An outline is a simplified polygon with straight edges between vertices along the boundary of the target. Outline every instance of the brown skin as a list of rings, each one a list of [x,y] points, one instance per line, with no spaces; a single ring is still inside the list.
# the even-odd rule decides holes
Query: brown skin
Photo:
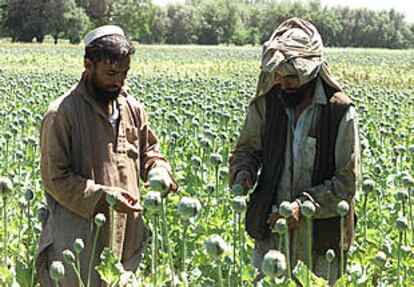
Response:
[[[238,172],[235,179],[233,183],[229,184],[232,186],[236,184],[240,184],[243,188],[244,192],[246,193],[251,189],[253,188],[252,179],[251,181],[250,175],[248,172],[244,171],[239,171],[241,172]]]
[[[102,99],[98,100],[94,89],[93,88],[94,85],[102,91],[117,95],[124,84],[128,72],[130,67],[131,57],[129,56],[122,59],[118,62],[113,62],[107,61],[94,63],[89,59],[84,59],[84,65],[88,80],[88,87],[92,92],[93,95],[104,112],[108,116],[112,114],[112,104],[110,100],[103,101]],[[104,188],[104,193],[112,192],[116,194],[117,201],[114,207],[116,211],[123,213],[139,212],[143,210],[138,204],[138,199],[134,197],[126,190],[116,187],[109,188]],[[92,79],[94,79],[95,83],[91,83]]]
[[[121,89],[124,84],[128,72],[130,68],[131,56],[128,56],[123,58],[118,62],[103,61],[95,63],[88,59],[84,59],[84,65],[87,76],[89,80],[93,78],[95,79],[95,85],[100,89],[106,92],[113,93],[117,93]],[[98,101],[98,102],[103,110],[108,116],[112,114],[112,106],[110,100],[106,101]],[[91,82],[88,86],[92,86]]]
[[[300,207],[298,202],[294,201],[292,203],[291,201],[292,211],[292,215],[288,218],[287,222],[289,227],[289,229],[294,229],[297,225],[300,219]],[[275,212],[277,213],[270,213],[268,217],[267,222],[271,230],[275,223],[279,218],[283,218],[284,217],[278,213],[280,212]]]
[[[114,192],[116,195],[117,201],[114,207],[114,209],[118,212],[124,213],[139,212],[143,210],[143,208],[142,207],[138,205],[138,199],[134,197],[124,189],[116,187],[112,187],[110,192]]]

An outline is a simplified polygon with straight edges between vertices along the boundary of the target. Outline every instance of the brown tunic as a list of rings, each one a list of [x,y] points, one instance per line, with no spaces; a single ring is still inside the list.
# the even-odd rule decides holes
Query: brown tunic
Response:
[[[41,129],[41,175],[44,183],[46,200],[49,213],[44,223],[39,246],[37,266],[38,275],[41,286],[52,286],[47,272],[52,261],[58,260],[63,262],[62,253],[65,249],[73,249],[73,243],[78,237],[85,241],[85,249],[81,254],[81,274],[86,283],[88,259],[94,255],[94,264],[98,264],[100,255],[104,247],[109,245],[109,207],[105,200],[104,191],[116,187],[123,188],[136,197],[140,197],[139,185],[140,177],[145,181],[148,172],[153,166],[163,165],[169,170],[166,160],[160,153],[157,139],[149,127],[142,105],[123,89],[117,98],[120,115],[117,134],[100,107],[88,91],[85,74],[81,81],[68,92],[50,104],[43,118]],[[148,233],[139,213],[115,213],[115,237],[113,241],[113,249],[126,270],[135,271],[148,238]],[[94,224],[94,215],[99,212],[106,214],[107,221],[101,230],[95,254],[91,254],[92,239],[95,231]],[[66,274],[60,286],[74,286],[76,278],[72,268],[65,264]],[[92,286],[100,286],[100,281],[94,270]]]

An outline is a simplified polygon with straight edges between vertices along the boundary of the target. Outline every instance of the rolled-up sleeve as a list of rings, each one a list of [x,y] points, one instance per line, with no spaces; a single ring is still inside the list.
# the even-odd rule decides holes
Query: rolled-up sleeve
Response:
[[[254,184],[256,182],[258,171],[262,162],[262,138],[265,114],[265,98],[263,97],[249,105],[247,115],[236,146],[230,157],[230,168],[229,172],[230,176],[230,185],[234,182],[235,178],[240,171],[248,171]]]
[[[360,161],[360,147],[358,127],[358,123],[355,108],[351,105],[348,110],[342,118],[338,129],[338,133],[335,145],[335,164],[336,168],[334,176],[330,179],[323,182],[323,183],[308,189],[300,195],[301,201],[308,199],[315,202],[317,206],[315,218],[328,218],[338,216],[337,211],[337,205],[341,200],[352,201],[355,194],[360,175],[359,173]]]

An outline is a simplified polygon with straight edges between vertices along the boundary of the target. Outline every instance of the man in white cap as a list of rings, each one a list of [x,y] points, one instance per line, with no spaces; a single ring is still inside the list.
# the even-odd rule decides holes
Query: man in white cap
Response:
[[[322,54],[323,46],[321,37],[315,27],[309,22],[296,18],[292,18],[282,23],[274,32],[263,48],[261,71],[255,97],[250,104],[245,122],[236,146],[230,159],[230,185],[241,184],[246,192],[257,183],[254,191],[250,196],[246,217],[246,230],[255,240],[255,247],[253,257],[253,265],[260,270],[263,257],[268,250],[277,248],[279,238],[271,231],[277,219],[282,217],[276,210],[284,200],[290,202],[293,212],[288,221],[291,245],[291,268],[299,261],[307,262],[306,250],[307,238],[306,220],[301,216],[301,206],[306,201],[311,201],[317,209],[313,217],[313,260],[311,268],[317,275],[328,278],[325,252],[329,249],[333,249],[337,255],[331,266],[329,281],[333,283],[338,277],[339,271],[340,217],[337,211],[337,204],[342,200],[347,200],[351,207],[345,221],[344,247],[347,252],[354,237],[354,205],[353,200],[359,175],[360,154],[359,150],[358,129],[355,108],[330,72]],[[259,273],[256,282],[264,276]]]
[[[144,248],[148,239],[148,233],[141,217],[139,184],[140,178],[145,181],[150,177],[154,178],[151,182],[163,187],[166,192],[177,190],[177,186],[171,174],[169,165],[159,150],[159,145],[156,137],[148,125],[142,105],[127,92],[125,81],[135,49],[131,42],[126,38],[121,28],[116,26],[103,26],[92,31],[85,38],[84,72],[79,83],[74,86],[65,94],[50,104],[43,118],[41,129],[41,174],[44,184],[48,211],[48,215],[44,222],[38,253],[37,266],[38,276],[41,286],[53,286],[49,274],[51,263],[55,261],[65,261],[61,253],[68,248],[74,253],[74,241],[79,238],[83,240],[85,247],[80,254],[81,278],[86,285],[88,274],[88,262],[91,257],[93,261],[91,286],[101,286],[101,282],[94,267],[99,263],[99,258],[104,248],[110,246],[115,254],[120,260],[125,270],[136,272]],[[102,226],[95,253],[92,254],[92,243],[96,230],[94,218],[97,213],[103,213],[108,221]],[[65,275],[60,282],[60,286],[78,286],[77,277],[71,265],[65,264]],[[115,200],[113,223],[110,222],[110,207],[106,200],[108,194],[112,194]],[[112,223],[114,227],[114,234],[109,231]]]

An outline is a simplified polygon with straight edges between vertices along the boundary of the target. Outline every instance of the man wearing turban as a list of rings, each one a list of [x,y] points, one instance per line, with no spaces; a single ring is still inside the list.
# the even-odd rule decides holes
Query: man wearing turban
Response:
[[[279,238],[270,230],[280,215],[277,210],[282,201],[289,201],[293,210],[292,216],[288,220],[291,243],[291,264],[293,268],[299,260],[306,262],[306,221],[300,214],[301,205],[308,200],[317,207],[313,219],[312,270],[318,275],[326,278],[332,283],[339,277],[339,256],[331,264],[331,274],[329,279],[327,272],[328,263],[325,259],[325,252],[331,248],[339,255],[340,233],[340,217],[337,211],[337,204],[344,199],[350,204],[350,210],[345,219],[344,245],[345,253],[348,251],[354,237],[354,205],[353,200],[359,176],[358,172],[360,161],[358,129],[355,108],[331,73],[323,56],[323,43],[317,29],[309,22],[296,18],[292,18],[282,23],[263,46],[261,70],[255,96],[249,106],[247,116],[236,146],[230,158],[230,185],[241,184],[246,191],[255,186],[254,192],[250,196],[246,217],[246,230],[255,240],[253,264],[256,268],[260,268],[263,257],[268,250],[277,248]]]

